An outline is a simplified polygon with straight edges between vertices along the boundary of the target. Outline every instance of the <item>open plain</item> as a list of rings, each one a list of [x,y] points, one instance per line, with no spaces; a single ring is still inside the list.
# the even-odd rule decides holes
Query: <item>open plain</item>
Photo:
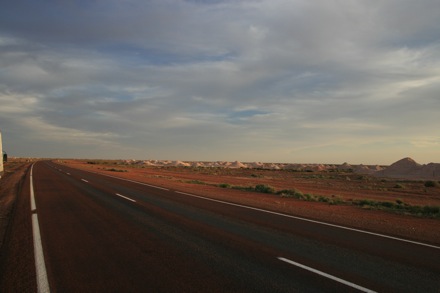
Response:
[[[318,292],[352,291],[375,292],[431,292],[438,287],[440,228],[438,213],[439,186],[433,181],[382,178],[357,174],[351,170],[326,170],[308,171],[235,167],[231,168],[178,166],[150,166],[131,161],[85,160],[13,160],[7,164],[7,172],[1,183],[1,211],[0,288],[5,292],[51,291],[58,292],[139,292],[147,290],[174,292]]]
[[[440,244],[440,211],[436,212],[440,204],[440,186],[426,187],[424,180],[413,180],[393,178],[381,178],[369,175],[355,173],[351,170],[335,172],[329,171],[299,171],[250,168],[196,167],[168,166],[150,166],[119,160],[62,160],[63,164],[90,171],[157,185],[219,199],[309,218],[387,234]],[[430,216],[415,213],[409,214],[397,209],[386,209],[387,205],[375,207],[370,202],[381,202],[398,203],[422,207],[433,207],[434,213]],[[304,196],[300,199],[280,194],[270,194],[253,190],[257,185],[272,187],[274,191],[295,190],[303,194],[313,196],[309,201]],[[365,204],[354,204],[364,200]]]

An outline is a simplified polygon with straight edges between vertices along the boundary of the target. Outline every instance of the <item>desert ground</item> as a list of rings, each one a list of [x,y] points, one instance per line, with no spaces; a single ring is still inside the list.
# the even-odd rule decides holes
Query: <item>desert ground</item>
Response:
[[[311,170],[301,171],[278,169],[249,168],[237,167],[237,162],[229,164],[234,166],[229,168],[221,167],[202,167],[196,164],[184,165],[176,161],[154,166],[136,161],[74,160],[60,160],[61,163],[77,168],[156,185],[218,199],[327,222],[433,243],[440,243],[440,186],[438,181],[420,179],[416,180],[378,177],[373,174],[360,174],[350,169],[340,170],[319,168],[315,171]]]
[[[348,166],[344,164],[337,166],[312,165],[302,169],[281,168],[276,165],[257,165],[251,166],[237,162],[231,163],[227,166],[213,166],[207,167],[207,163],[157,162],[110,160],[72,160],[56,159],[55,162],[77,168],[155,185],[217,199],[326,222],[429,243],[440,244],[440,185],[438,180],[394,178],[392,173],[388,172],[391,177],[378,176],[373,173],[386,171],[387,166]],[[14,199],[21,184],[24,175],[32,160],[12,159],[5,166],[5,176],[0,180],[1,227],[6,228],[8,216],[12,210]],[[406,159],[393,167],[403,165],[407,166],[409,161]],[[359,173],[360,168],[369,172]],[[424,166],[416,165],[419,169]]]

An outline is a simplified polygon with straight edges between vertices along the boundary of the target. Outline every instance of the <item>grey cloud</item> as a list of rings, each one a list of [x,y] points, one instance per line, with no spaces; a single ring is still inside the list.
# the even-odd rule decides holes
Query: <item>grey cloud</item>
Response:
[[[105,154],[100,147],[116,157],[125,144],[132,154],[143,156],[147,147],[150,154],[164,157],[177,152],[195,159],[198,153],[211,158],[265,154],[271,160],[276,152],[291,158],[296,150],[329,150],[331,143],[358,145],[361,153],[362,145],[390,140],[399,141],[428,137],[438,123],[439,51],[437,23],[440,9],[435,1],[313,1],[190,1],[157,0],[153,1],[36,2],[17,1],[6,3],[0,14],[0,101],[9,105],[0,108],[1,126],[13,139],[30,144],[26,136],[35,131],[76,138],[78,147],[83,144],[97,149],[76,153],[72,147],[65,148],[77,155]],[[30,118],[25,121],[13,116],[25,112]],[[62,142],[52,138],[56,146],[62,147]],[[23,132],[23,137],[13,134]]]

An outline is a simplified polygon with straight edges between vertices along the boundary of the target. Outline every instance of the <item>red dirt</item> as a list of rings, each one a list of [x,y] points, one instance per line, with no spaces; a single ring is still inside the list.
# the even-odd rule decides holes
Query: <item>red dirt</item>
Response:
[[[28,167],[29,167],[29,163],[17,161],[13,162],[5,163],[5,172],[4,176],[0,180],[0,249],[2,246],[4,235],[8,226],[8,220],[14,207],[21,184],[24,178],[25,173]]]
[[[422,181],[401,181],[394,179],[383,179],[351,173],[344,174],[340,173],[300,172],[292,172],[275,170],[200,168],[165,167],[145,167],[133,165],[125,165],[118,162],[93,161],[93,165],[76,159],[61,162],[72,167],[83,169],[147,183],[218,199],[308,218],[405,238],[436,244],[440,244],[440,220],[392,213],[383,211],[366,209],[350,205],[331,205],[327,203],[303,201],[291,198],[283,198],[277,195],[243,191],[229,188],[220,188],[209,184],[219,184],[223,183],[238,186],[254,186],[258,184],[265,184],[273,187],[277,190],[286,189],[297,189],[305,193],[331,197],[332,195],[347,201],[359,199],[368,199],[380,201],[393,201],[399,200],[412,205],[421,205],[440,206],[440,188],[425,188]]]
[[[17,161],[12,161],[5,165],[5,175],[0,181],[0,276],[0,287],[3,292],[29,292],[30,288],[36,288],[36,279],[34,269],[28,265],[34,263],[33,255],[32,232],[30,214],[29,180],[25,181],[25,176],[30,176],[27,172],[30,163]]]

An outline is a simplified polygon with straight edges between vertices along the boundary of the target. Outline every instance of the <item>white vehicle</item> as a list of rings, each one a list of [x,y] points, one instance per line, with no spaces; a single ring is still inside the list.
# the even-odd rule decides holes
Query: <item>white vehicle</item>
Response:
[[[1,130],[0,132],[0,153],[2,156],[0,160],[0,179],[3,174],[4,170],[3,161],[4,157],[3,154],[2,143]]]

